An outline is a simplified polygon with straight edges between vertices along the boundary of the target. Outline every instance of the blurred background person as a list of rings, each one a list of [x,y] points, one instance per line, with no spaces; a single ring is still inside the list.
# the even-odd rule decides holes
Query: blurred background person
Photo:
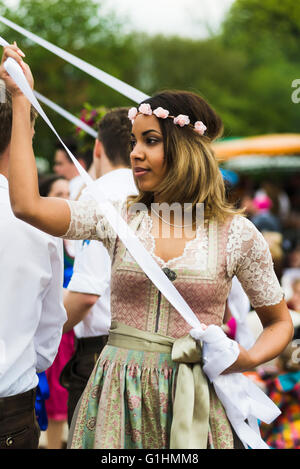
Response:
[[[264,232],[276,232],[281,233],[282,227],[279,218],[271,212],[273,204],[271,199],[267,195],[261,194],[263,195],[256,195],[252,200],[252,206],[253,204],[252,213],[250,219],[259,231]]]
[[[282,224],[287,220],[290,214],[291,208],[291,204],[288,196],[282,187],[281,183],[278,181],[274,182],[266,180],[261,183],[260,188],[256,192],[254,196],[259,198],[265,196],[266,196],[271,200],[272,204],[270,208],[270,212],[277,217],[278,217]]]
[[[69,156],[61,142],[57,142],[55,149],[54,160],[54,164],[53,168],[55,173],[66,178],[69,182],[70,195],[70,199],[74,200],[79,197],[81,191],[84,186],[82,179],[80,176],[76,167]],[[91,153],[88,151],[79,155],[78,143],[73,137],[68,139],[62,139],[71,152],[77,159],[86,171],[89,171],[91,167],[93,158]]]
[[[294,289],[293,284],[298,279],[300,279],[300,243],[292,247],[291,251],[287,253],[286,258],[286,263],[281,280],[281,283],[284,290],[287,301],[289,302],[295,293]],[[293,309],[291,304],[291,309]]]
[[[292,283],[292,296],[288,301],[287,303],[288,307],[294,311],[295,311],[300,313],[300,277],[297,277]]]
[[[300,356],[299,352],[300,338],[300,327],[298,326],[295,331],[293,340],[279,356],[276,361],[277,373],[270,377],[266,376],[265,383],[265,391],[282,412],[276,420],[269,425],[261,424],[261,435],[268,445],[275,449],[300,449]]]

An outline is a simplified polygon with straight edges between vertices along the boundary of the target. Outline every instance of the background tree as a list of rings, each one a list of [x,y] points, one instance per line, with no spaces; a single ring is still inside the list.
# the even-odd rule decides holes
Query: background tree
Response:
[[[222,32],[220,37],[225,48],[242,53],[246,59],[244,71],[246,78],[243,93],[244,98],[236,110],[242,122],[241,130],[246,135],[277,132],[299,132],[299,106],[293,103],[291,99],[293,80],[300,77],[300,61],[299,50],[300,28],[300,3],[292,0],[236,0],[223,23]]]
[[[88,62],[122,80],[134,85],[136,62],[131,45],[133,38],[123,33],[121,22],[112,14],[102,14],[101,4],[88,0],[21,0],[14,8],[9,8],[0,0],[0,14],[23,27]],[[0,23],[0,34],[9,42],[16,40],[25,53],[34,74],[36,89],[47,97],[78,116],[85,100],[96,106],[100,105],[111,106],[132,104],[131,101],[39,46],[4,25]],[[36,125],[35,147],[38,154],[51,159],[56,138],[39,118]],[[62,136],[67,135],[74,132],[74,126],[49,109],[45,109],[50,118]]]
[[[299,105],[292,102],[292,81],[300,77],[299,39],[300,35],[300,3],[293,0],[236,0],[225,18],[219,32],[213,32],[204,39],[195,40],[178,37],[154,36],[138,33],[125,33],[125,20],[115,14],[103,12],[103,2],[91,0],[19,0],[18,6],[10,9],[0,0],[0,14],[94,65],[149,94],[168,88],[189,90],[197,92],[207,99],[223,118],[226,137],[255,135],[264,133],[299,132]],[[35,77],[37,90],[78,116],[85,102],[93,108],[133,105],[131,101],[5,26],[0,23],[0,32],[9,42],[16,40],[27,55]],[[56,138],[42,122],[38,120],[35,141],[36,153],[51,159]],[[50,118],[62,136],[75,132],[74,126],[47,109]]]

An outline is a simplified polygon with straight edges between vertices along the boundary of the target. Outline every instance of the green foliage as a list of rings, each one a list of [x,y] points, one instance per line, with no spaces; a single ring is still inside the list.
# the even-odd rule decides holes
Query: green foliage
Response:
[[[112,14],[103,14],[103,2],[94,0],[19,0],[19,7],[9,8],[0,0],[0,13],[18,24],[105,71],[149,94],[164,89],[184,89],[197,92],[209,101],[224,120],[226,137],[243,136],[277,132],[299,132],[299,106],[291,101],[293,79],[300,78],[299,40],[300,36],[300,3],[294,0],[236,0],[223,22],[220,32],[202,40],[194,40],[160,35],[152,37],[138,33],[125,34],[124,20]],[[10,42],[16,40],[25,53],[34,75],[37,90],[79,117],[84,102],[93,109],[132,105],[131,101],[8,28],[0,23],[0,35]],[[36,154],[46,156],[51,162],[55,138],[46,126],[38,119],[35,141]],[[66,136],[75,132],[74,126],[50,110],[45,109],[60,134]],[[86,145],[92,137],[84,136]]]
[[[243,51],[248,54],[249,65],[253,65],[268,62],[272,64],[279,58],[285,58],[290,61],[299,63],[300,16],[300,3],[293,0],[236,0],[223,24],[223,38],[226,45]]]
[[[18,7],[8,9],[4,3],[0,0],[0,14],[6,17],[17,24],[107,72],[121,79],[134,85],[135,61],[130,44],[132,40],[122,32],[122,26],[113,15],[102,15],[101,5],[90,0],[20,0]],[[35,86],[38,91],[73,114],[79,114],[84,102],[91,102],[96,107],[102,105],[110,107],[130,104],[130,101],[101,83],[4,25],[0,24],[0,34],[10,43],[15,40],[25,53],[28,62],[32,69],[35,80]],[[38,155],[45,155],[48,159],[52,159],[54,146],[56,138],[42,122],[38,119],[36,126],[35,149]],[[45,109],[61,136],[66,136],[74,132],[74,126],[49,109]]]
[[[86,124],[92,128],[98,133],[98,127],[101,120],[105,115],[107,113],[108,109],[102,106],[95,108],[88,103],[84,103],[83,108],[80,113],[80,119]],[[88,134],[83,130],[81,128],[77,127],[75,131],[79,144],[80,152],[84,153],[87,152],[92,152],[93,150],[94,143],[89,134]]]
[[[246,59],[246,66],[244,72],[247,77],[245,89],[243,90],[244,106],[236,109],[243,123],[245,135],[278,132],[299,132],[299,107],[292,102],[291,97],[293,80],[300,77],[300,61],[299,50],[300,28],[300,3],[293,0],[236,0],[223,24],[221,39],[224,46],[232,51],[238,51],[243,54]]]

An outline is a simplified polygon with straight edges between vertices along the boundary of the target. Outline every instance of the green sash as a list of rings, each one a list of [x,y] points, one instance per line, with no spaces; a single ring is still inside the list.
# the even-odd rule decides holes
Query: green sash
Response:
[[[162,353],[170,353],[173,361],[179,363],[178,373],[177,377],[175,398],[173,406],[173,416],[170,439],[170,449],[206,449],[207,447],[209,420],[209,392],[207,380],[202,370],[201,363],[201,347],[192,337],[188,336],[178,339],[153,333],[145,332],[118,322],[112,322],[108,340],[108,345],[114,346],[131,350]]]

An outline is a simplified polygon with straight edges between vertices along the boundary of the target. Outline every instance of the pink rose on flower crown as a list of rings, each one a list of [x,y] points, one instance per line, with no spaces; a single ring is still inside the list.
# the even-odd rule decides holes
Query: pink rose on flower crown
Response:
[[[140,105],[138,111],[139,109],[139,112],[145,115],[152,115],[152,110],[149,104],[145,103],[144,103]]]
[[[128,117],[132,122],[135,119],[138,112],[137,108],[135,107],[133,107],[129,109],[128,113]]]
[[[200,134],[200,135],[204,135],[204,131],[205,132],[207,128],[202,121],[197,121],[194,126],[196,132]]]
[[[177,117],[174,118],[174,124],[176,124],[182,127],[189,124],[190,122],[190,120],[188,116],[179,114]]]
[[[153,113],[156,117],[160,118],[165,119],[169,116],[169,111],[162,108],[163,107],[159,107],[153,111]]]

